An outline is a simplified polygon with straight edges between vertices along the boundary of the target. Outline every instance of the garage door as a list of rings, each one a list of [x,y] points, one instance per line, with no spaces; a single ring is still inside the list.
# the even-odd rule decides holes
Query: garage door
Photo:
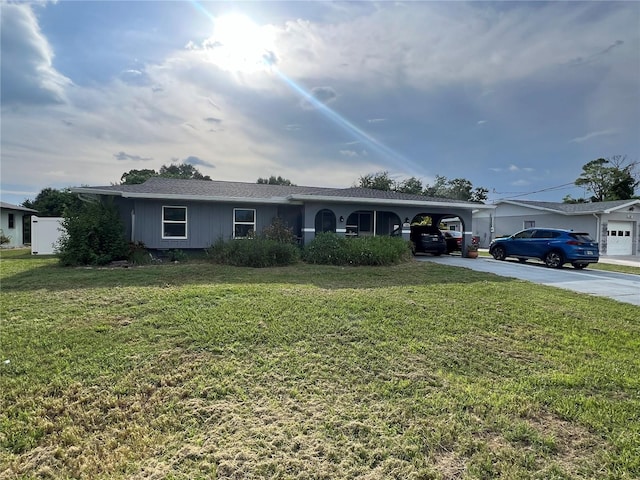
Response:
[[[632,234],[633,222],[627,222],[611,221],[608,223],[607,240],[607,255],[632,255]]]

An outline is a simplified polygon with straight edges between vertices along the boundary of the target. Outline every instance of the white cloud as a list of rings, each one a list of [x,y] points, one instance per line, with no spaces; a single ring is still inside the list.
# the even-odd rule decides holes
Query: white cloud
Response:
[[[597,131],[589,133],[583,136],[574,138],[569,141],[569,143],[581,143],[597,137],[615,135],[616,131],[612,129],[607,129],[605,130]]]
[[[598,4],[570,4],[554,3],[542,6],[524,5],[520,8],[502,8],[500,4],[474,4],[421,2],[406,8],[388,2],[370,14],[339,23],[314,23],[302,20],[291,21],[276,32],[276,43],[279,49],[280,67],[287,75],[295,77],[317,77],[331,72],[331,77],[355,82],[366,90],[404,83],[418,89],[432,89],[452,82],[481,84],[485,92],[491,89],[487,86],[556,70],[572,59],[599,53],[601,57],[625,51],[621,49],[606,50],[611,43],[611,37],[621,26],[628,31],[638,27],[633,6],[602,12]],[[590,36],[584,36],[585,22],[590,18]]]
[[[65,90],[72,82],[53,67],[53,52],[49,43],[40,30],[37,19],[30,4],[17,4],[2,2],[0,20],[0,29],[1,35],[0,44],[2,60],[1,64],[2,100],[3,105],[29,104],[36,105],[62,103],[66,101]]]

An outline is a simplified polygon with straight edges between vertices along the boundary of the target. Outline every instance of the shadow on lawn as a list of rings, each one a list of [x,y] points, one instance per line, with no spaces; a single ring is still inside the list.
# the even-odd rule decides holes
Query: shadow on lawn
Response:
[[[347,267],[316,265],[301,263],[292,266],[271,268],[257,268],[235,267],[204,262],[154,265],[125,268],[121,267],[61,267],[52,259],[44,265],[40,262],[32,268],[10,268],[13,261],[30,262],[29,258],[7,258],[3,256],[1,288],[3,292],[48,290],[59,291],[90,288],[139,287],[154,287],[233,284],[287,284],[310,285],[326,289],[377,288],[418,285],[469,284],[471,289],[474,282],[508,282],[512,279],[463,268],[413,261],[398,265],[383,267]],[[12,274],[10,270],[20,270]]]

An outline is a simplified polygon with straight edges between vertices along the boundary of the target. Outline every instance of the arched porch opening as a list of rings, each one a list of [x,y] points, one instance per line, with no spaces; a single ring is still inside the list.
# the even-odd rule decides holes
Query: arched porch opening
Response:
[[[336,217],[333,211],[326,209],[322,209],[316,214],[315,219],[315,234],[326,232],[336,232]]]

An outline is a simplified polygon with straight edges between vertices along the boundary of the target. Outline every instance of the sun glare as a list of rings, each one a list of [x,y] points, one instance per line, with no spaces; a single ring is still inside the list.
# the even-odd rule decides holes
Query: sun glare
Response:
[[[221,16],[215,19],[213,36],[208,40],[211,46],[211,60],[222,69],[232,72],[249,73],[268,68],[269,63],[268,59],[273,57],[273,47],[274,43],[272,29],[268,26],[260,27],[243,14],[230,14]]]

